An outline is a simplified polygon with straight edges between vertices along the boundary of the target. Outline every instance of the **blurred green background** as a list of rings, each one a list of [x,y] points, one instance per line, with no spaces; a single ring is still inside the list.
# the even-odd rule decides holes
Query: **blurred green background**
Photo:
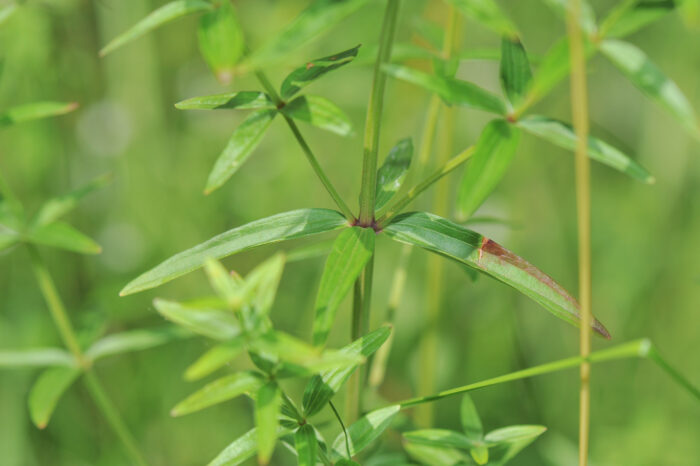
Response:
[[[198,54],[194,16],[167,26],[100,60],[96,54],[101,46],[164,2],[157,0],[35,0],[26,2],[0,29],[0,109],[39,100],[78,101],[81,108],[68,116],[12,127],[0,133],[0,170],[31,211],[44,199],[72,189],[107,171],[116,175],[113,184],[86,200],[69,220],[104,246],[101,256],[85,256],[42,249],[75,322],[86,338],[101,332],[162,325],[151,303],[153,297],[188,298],[210,293],[202,272],[197,272],[150,292],[119,299],[117,292],[129,280],[169,256],[234,226],[282,211],[311,206],[333,207],[286,127],[278,118],[250,160],[223,188],[206,197],[201,193],[211,166],[243,114],[231,112],[180,112],[172,104],[187,97],[224,92]],[[593,267],[594,310],[618,343],[646,336],[695,384],[700,385],[700,147],[661,108],[649,101],[604,60],[595,57],[589,65],[592,132],[631,153],[658,178],[656,185],[646,186],[600,165],[593,165]],[[484,276],[473,282],[457,267],[448,263],[436,371],[439,390],[576,354],[579,333],[515,291]],[[198,338],[104,361],[97,370],[151,462],[160,465],[203,465],[253,424],[249,402],[241,398],[179,419],[167,414],[174,404],[203,384],[184,382],[182,372],[210,343]],[[700,405],[647,361],[626,360],[593,367],[591,465],[697,465],[700,457]],[[473,226],[549,273],[569,290],[577,290],[576,233],[572,154],[526,135],[505,180],[478,213],[510,220],[512,227],[488,224]],[[68,390],[46,431],[35,430],[27,415],[26,394],[37,374],[32,370],[0,371],[0,465],[117,465],[129,462],[80,383]],[[473,394],[487,430],[510,424],[544,424],[549,431],[512,463],[526,465],[575,465],[578,409],[578,371],[570,371],[487,389]],[[356,63],[315,83],[312,92],[332,99],[352,117],[357,135],[344,139],[305,125],[301,128],[337,187],[354,208],[359,190],[363,123],[371,78],[371,68]],[[0,348],[61,345],[30,270],[26,252],[21,248],[0,254]],[[398,314],[387,379],[379,394],[390,401],[412,396],[418,377],[416,345],[425,324],[425,251],[411,255],[408,283]],[[684,91],[696,108],[700,110],[700,31],[687,28],[677,15],[670,15],[631,37]],[[299,337],[309,338],[313,303],[323,259],[288,265],[273,311],[275,325]],[[276,84],[298,63],[357,45],[376,44],[384,3],[376,0],[345,21],[338,28],[288,57],[288,63],[268,70]],[[397,140],[412,135],[417,146],[429,96],[413,85],[389,80],[381,144],[384,155]],[[565,32],[562,21],[537,0],[500,2],[520,27],[529,53],[542,54]],[[235,0],[253,49],[293,18],[309,1]],[[378,244],[374,305],[375,324],[381,323],[400,246],[382,239]],[[439,1],[405,0],[402,9],[398,39],[423,44],[416,31],[419,17],[442,22],[445,9]],[[455,148],[472,145],[488,117],[482,112],[458,109]],[[458,75],[495,92],[499,91],[497,62],[462,62]],[[535,111],[569,121],[568,87],[564,82]],[[477,25],[466,22],[462,47],[498,48],[500,39]],[[244,273],[277,249],[274,245],[226,259],[226,266]],[[436,426],[458,427],[458,398],[436,404]],[[330,342],[337,347],[349,341],[350,300],[342,307]],[[259,89],[251,77],[236,77],[232,89]],[[279,446],[272,464],[291,464],[292,456]],[[385,448],[400,448],[398,435],[387,436]],[[593,2],[600,16],[616,2]],[[429,194],[415,208],[428,208]],[[594,349],[611,344],[595,338]],[[415,61],[411,65],[428,69],[430,63]]]

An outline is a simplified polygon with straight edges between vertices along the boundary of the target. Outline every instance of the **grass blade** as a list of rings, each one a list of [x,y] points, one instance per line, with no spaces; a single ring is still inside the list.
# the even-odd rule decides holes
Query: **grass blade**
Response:
[[[295,447],[297,454],[299,466],[316,466],[316,454],[317,444],[316,435],[313,427],[307,423],[300,427],[294,435]]]
[[[76,364],[75,360],[69,352],[58,348],[34,348],[30,349],[6,350],[0,350],[0,368],[21,368],[28,367],[59,366],[74,367]]]
[[[381,210],[392,198],[397,193],[406,177],[410,166],[413,154],[413,144],[409,137],[398,142],[390,151],[377,173],[377,186],[375,198],[375,211]]]
[[[263,109],[250,114],[234,131],[225,148],[217,160],[208,178],[204,194],[208,194],[222,186],[240,167],[247,159],[260,142],[265,132],[273,120],[277,113],[275,110],[269,110]]]
[[[261,387],[257,393],[255,408],[255,417],[257,430],[258,452],[258,464],[267,464],[273,452],[277,440],[279,421],[279,415],[282,393],[276,382],[270,381]]]
[[[580,325],[579,305],[573,297],[550,277],[522,258],[514,254],[493,241],[479,234],[447,220],[431,214],[414,212],[398,216],[383,230],[387,235],[400,242],[415,245],[457,261],[488,275],[514,288],[532,299],[557,317],[573,325]],[[607,338],[611,337],[601,323],[594,319],[591,325],[594,331]]]
[[[286,77],[281,86],[281,100],[288,100],[303,88],[310,84],[317,79],[329,72],[339,68],[351,62],[357,56],[360,45],[339,53],[313,60],[302,66],[296,69]]]
[[[461,215],[465,218],[470,217],[492,192],[503,177],[511,163],[517,149],[520,137],[520,130],[502,120],[494,120],[485,127],[477,143],[472,160],[467,167],[461,182],[458,197],[458,203]]]
[[[86,357],[93,361],[109,356],[135,351],[140,351],[160,346],[175,340],[191,336],[191,334],[177,327],[171,326],[152,329],[137,329],[109,335],[92,344],[85,353]]]
[[[163,25],[184,16],[213,9],[213,4],[203,0],[177,0],[164,5],[151,13],[135,25],[122,34],[110,41],[100,52],[100,56],[104,56],[122,46]]]
[[[60,398],[81,373],[81,369],[77,368],[61,368],[48,369],[42,373],[32,387],[29,394],[28,403],[29,410],[32,421],[39,429],[44,429],[47,425]]]
[[[336,230],[347,226],[347,221],[339,212],[326,209],[301,209],[280,214],[246,224],[223,233],[201,244],[174,256],[129,283],[121,292],[122,296],[153,288],[201,267],[208,258],[218,259],[259,246]]]
[[[220,82],[225,85],[229,85],[233,78],[235,66],[244,53],[244,36],[237,17],[236,11],[229,0],[225,0],[213,11],[207,12],[201,17],[198,32],[199,46],[201,54]]]
[[[241,91],[232,93],[195,97],[174,104],[177,109],[186,110],[198,109],[203,110],[234,109],[275,109],[275,104],[266,93],[257,91]]]
[[[0,113],[0,128],[16,124],[44,118],[66,114],[78,108],[78,104],[74,102],[69,103],[59,102],[36,102],[17,106]]]
[[[195,333],[200,334],[215,339],[223,341],[233,339],[241,333],[241,329],[234,314],[227,311],[216,309],[183,304],[177,302],[160,299],[155,299],[153,303],[158,312],[167,319],[182,327]]]
[[[334,321],[336,312],[340,304],[374,253],[374,238],[376,234],[372,228],[353,227],[344,231],[338,236],[328,257],[320,283],[315,305],[315,316],[313,326],[313,345],[324,345]]]
[[[352,125],[348,116],[337,106],[329,100],[319,96],[309,95],[304,95],[296,98],[281,108],[281,112],[288,117],[305,122],[320,128],[342,136],[347,136],[353,133]]]
[[[588,154],[590,158],[628,175],[633,178],[646,183],[654,183],[655,179],[647,170],[621,151],[605,142],[590,135],[588,141]],[[571,125],[548,117],[533,115],[522,118],[517,122],[517,126],[530,133],[543,138],[561,147],[574,151],[576,144],[576,136]]]
[[[257,392],[265,383],[258,374],[250,371],[246,371],[222,377],[208,384],[199,390],[195,392],[179,403],[171,410],[171,416],[180,416],[201,410],[206,408],[232,399],[245,394],[251,394]]]
[[[74,252],[85,254],[97,254],[102,251],[101,246],[90,238],[66,223],[60,222],[56,222],[33,229],[27,236],[26,240],[32,243],[47,246],[63,249]]]
[[[349,436],[349,448],[351,456],[355,456],[367,447],[383,433],[389,426],[400,409],[400,405],[394,405],[372,411],[365,415],[348,427],[347,432]],[[343,457],[346,449],[345,442],[345,437],[343,433],[340,433],[333,443],[333,452],[337,459]]]

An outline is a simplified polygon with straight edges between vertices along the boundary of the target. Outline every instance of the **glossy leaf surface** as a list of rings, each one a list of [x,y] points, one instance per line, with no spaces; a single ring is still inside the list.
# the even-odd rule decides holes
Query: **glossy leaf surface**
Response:
[[[266,93],[257,91],[241,91],[230,93],[195,97],[176,103],[175,107],[182,110],[190,110],[194,109],[209,110],[232,109],[274,109],[275,105]]]
[[[384,432],[390,425],[393,419],[401,408],[397,405],[393,405],[387,407],[375,410],[368,413],[355,422],[346,429],[349,437],[349,444],[350,454],[354,456],[366,448]],[[346,451],[344,434],[341,432],[337,437],[333,444],[334,453],[339,457],[343,457]]]

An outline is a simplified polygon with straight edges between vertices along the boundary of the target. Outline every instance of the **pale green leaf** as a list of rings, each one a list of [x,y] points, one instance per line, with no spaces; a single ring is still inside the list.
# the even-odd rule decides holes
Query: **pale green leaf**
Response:
[[[447,3],[452,5],[459,11],[467,17],[477,22],[499,34],[508,37],[513,37],[517,35],[517,30],[512,22],[500,9],[497,3],[493,0],[446,0]]]
[[[386,205],[399,190],[409,170],[413,153],[413,146],[411,138],[406,138],[398,142],[390,151],[377,173],[377,180],[375,200],[375,211],[378,211]]]
[[[512,161],[518,146],[521,131],[517,128],[503,120],[492,120],[484,129],[476,145],[475,151],[461,181],[458,197],[458,203],[461,215],[466,218],[472,215],[493,191],[505,174]]]
[[[315,304],[315,316],[313,326],[313,345],[324,345],[334,321],[337,309],[359,275],[374,253],[374,243],[376,232],[371,228],[352,227],[342,232],[337,238],[326,262]]]
[[[41,226],[34,229],[28,233],[25,239],[29,242],[41,245],[59,248],[79,253],[88,254],[98,254],[102,250],[99,244],[90,238],[66,223],[60,222],[57,222]]]
[[[259,388],[255,403],[255,418],[257,431],[258,451],[258,462],[261,464],[267,464],[273,452],[277,439],[279,423],[279,415],[282,393],[276,382],[271,381]]]
[[[418,246],[464,264],[490,276],[514,288],[532,299],[556,316],[574,325],[580,325],[579,305],[573,297],[550,277],[522,258],[514,254],[488,238],[443,218],[431,214],[414,212],[399,215],[382,231],[392,238],[400,242]],[[611,336],[599,321],[593,319],[591,326],[594,330],[606,338]]]
[[[177,109],[186,110],[198,109],[207,110],[230,109],[275,109],[275,104],[266,93],[257,91],[241,91],[232,93],[195,97],[174,104]]]
[[[41,374],[32,387],[29,393],[28,404],[31,420],[40,430],[46,427],[60,398],[81,373],[81,369],[77,368],[67,368],[62,367],[48,369]]]
[[[264,385],[264,380],[257,374],[253,372],[247,371],[225,376],[210,383],[192,394],[182,401],[177,404],[171,411],[171,416],[179,416],[202,410],[206,408],[232,399],[245,394],[251,394],[256,392]]]
[[[479,444],[461,433],[445,429],[422,429],[403,433],[404,438],[412,443],[429,445],[433,446],[464,449],[469,449]]]
[[[190,333],[174,326],[170,326],[154,329],[138,329],[112,334],[105,337],[92,344],[84,354],[93,361],[109,356],[135,351],[140,351],[156,347],[173,341],[191,336]]]
[[[100,52],[100,56],[104,56],[118,48],[165,24],[182,17],[192,14],[213,9],[213,4],[203,0],[178,0],[166,4],[151,13],[125,32],[120,35],[108,43]]]
[[[511,426],[495,430],[487,434],[485,438],[487,443],[498,449],[504,450],[503,455],[493,463],[497,466],[504,465],[535,440],[547,430],[545,426],[531,425],[525,425],[521,426]]]
[[[186,380],[192,381],[201,379],[219,369],[227,364],[243,351],[245,343],[244,335],[240,335],[231,340],[213,347],[205,353],[187,368],[184,376]]]
[[[469,464],[469,460],[463,453],[456,449],[443,447],[437,447],[423,444],[419,444],[408,442],[404,446],[409,455],[424,464],[430,466],[452,466]]]
[[[64,350],[56,348],[32,348],[30,349],[24,349],[10,350],[4,349],[0,350],[0,368],[16,368],[29,367],[58,366],[75,367],[75,360],[71,354]]]
[[[241,331],[239,323],[233,313],[217,309],[197,306],[159,299],[155,299],[153,303],[158,312],[167,319],[193,332],[218,340],[229,340],[234,338],[239,335]]]
[[[685,96],[675,83],[666,76],[646,55],[642,50],[630,43],[617,40],[604,40],[600,45],[600,50],[613,64],[619,68],[628,79],[650,97],[666,109],[687,130],[694,136],[700,138],[700,130],[695,112]]]
[[[84,186],[64,195],[50,199],[42,205],[32,221],[32,225],[35,227],[43,226],[53,222],[74,209],[82,198],[96,190],[100,189],[107,185],[112,179],[112,175],[105,175],[95,179]]]
[[[201,244],[176,255],[135,279],[122,290],[121,295],[126,295],[153,288],[201,267],[207,259],[218,259],[259,246],[336,230],[347,226],[347,220],[338,212],[326,209],[301,209],[280,214],[246,224],[223,233]]]
[[[392,405],[387,407],[375,410],[368,413],[355,422],[346,429],[349,437],[349,448],[351,456],[355,456],[367,447],[375,440],[380,437],[385,430],[389,427],[393,419],[400,410],[400,405]],[[341,432],[337,437],[333,444],[333,452],[337,458],[345,456],[345,435]]]
[[[291,118],[305,122],[325,130],[344,136],[352,135],[353,129],[349,117],[337,106],[329,100],[319,96],[311,95],[304,95],[295,98],[279,110],[285,115]]]
[[[237,280],[225,269],[221,263],[213,259],[209,259],[204,263],[204,268],[211,286],[220,298],[226,302],[231,310],[236,310],[242,302],[243,287],[243,283]]]
[[[588,154],[590,158],[646,183],[652,183],[656,180],[648,171],[628,156],[616,148],[597,138],[589,135],[588,142]],[[543,138],[561,147],[574,151],[576,147],[577,137],[570,125],[557,120],[542,116],[532,115],[521,119],[516,123],[522,129],[530,133]]]
[[[316,459],[317,441],[315,431],[313,427],[307,423],[300,427],[294,435],[295,447],[297,455],[298,466],[316,466]]]
[[[581,27],[586,33],[591,34],[595,33],[596,29],[597,29],[595,15],[593,9],[587,0],[576,0],[580,2],[580,13],[579,22]],[[556,12],[563,18],[565,18],[567,14],[567,10],[571,7],[572,0],[542,0],[546,4]]]
[[[257,266],[247,275],[243,287],[244,302],[248,303],[248,297],[251,297],[250,302],[258,315],[267,315],[272,307],[282,275],[286,261],[286,257],[284,253],[278,253]]]
[[[78,108],[78,104],[74,102],[69,103],[59,102],[37,102],[35,103],[25,104],[11,108],[0,113],[0,128],[11,125],[44,118],[66,114]]]
[[[669,13],[674,10],[679,2],[675,0],[649,1],[641,0],[639,1],[631,0],[621,2],[610,12],[601,25],[601,34],[607,38],[617,38],[626,36],[633,33],[665,16]]]
[[[0,7],[0,24],[4,23],[17,9],[18,7],[17,3],[14,3],[14,2],[7,5]]]
[[[218,79],[223,84],[230,84],[234,74],[234,69],[243,54],[245,46],[243,32],[240,26],[236,12],[229,0],[225,0],[213,11],[208,12],[201,16],[198,32],[199,46],[202,55]]]
[[[296,69],[286,77],[281,86],[281,98],[286,101],[303,88],[322,76],[351,62],[358,54],[359,45],[339,53],[313,60]]]
[[[500,65],[500,78],[503,89],[509,101],[514,108],[518,108],[527,91],[532,79],[532,74],[528,57],[524,48],[518,37],[511,38],[503,37],[502,42]]]
[[[467,394],[464,394],[462,400],[460,407],[460,418],[463,430],[467,438],[474,442],[482,441],[484,432],[480,417],[471,397]]]
[[[346,367],[336,367],[315,376],[310,380],[305,389],[302,402],[304,414],[307,418],[320,411],[343,385],[358,366],[354,365]],[[351,355],[368,357],[378,350],[391,334],[391,327],[383,326],[361,337],[350,344],[340,349],[339,352]]]
[[[265,132],[278,112],[274,110],[259,110],[252,113],[235,129],[222,153],[221,153],[208,177],[205,193],[210,193],[224,184],[240,167],[248,158],[260,142]]]
[[[258,448],[257,437],[257,429],[253,428],[227,446],[215,459],[210,462],[208,466],[231,466],[238,465],[254,455]],[[289,429],[279,428],[277,433],[278,437],[289,433]]]

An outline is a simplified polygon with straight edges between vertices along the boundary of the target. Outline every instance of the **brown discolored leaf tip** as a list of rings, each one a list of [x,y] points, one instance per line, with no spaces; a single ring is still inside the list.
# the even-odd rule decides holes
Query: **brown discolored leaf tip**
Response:
[[[43,430],[47,427],[47,422],[40,422],[42,423],[38,423],[37,426],[38,429]]]

